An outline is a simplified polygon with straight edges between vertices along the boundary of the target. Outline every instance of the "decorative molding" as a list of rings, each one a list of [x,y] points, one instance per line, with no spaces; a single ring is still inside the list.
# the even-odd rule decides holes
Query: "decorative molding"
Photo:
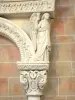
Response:
[[[36,63],[32,63],[28,64],[30,63],[17,62],[18,68],[21,72],[22,71],[27,70],[25,71],[32,70],[40,70],[38,71],[43,70],[48,70],[49,68],[49,63],[42,63],[40,62]]]
[[[21,61],[27,62],[30,61],[30,60],[33,56],[34,55],[34,51],[31,40],[29,38],[25,32],[20,28],[18,27],[14,24],[8,20],[5,19],[0,17],[0,35],[2,35],[8,38],[14,42],[17,46],[20,52],[21,57]]]
[[[30,97],[30,96],[34,97],[32,96],[36,96],[37,99],[37,96],[43,95],[43,90],[47,81],[47,72],[49,68],[49,63],[40,63],[40,62],[36,64],[37,63],[29,63],[27,64],[22,62],[18,62],[17,64],[18,66],[19,71],[20,69],[20,81],[23,85],[26,92],[26,95]]]
[[[53,13],[55,10],[55,0],[39,0],[41,1],[38,0],[36,1],[22,1],[14,2],[16,1],[6,2],[0,2],[0,15],[4,15],[7,14],[5,15],[10,14],[21,14],[28,13],[33,12],[31,13],[36,12],[50,12],[51,13],[52,11],[52,15],[53,17]]]

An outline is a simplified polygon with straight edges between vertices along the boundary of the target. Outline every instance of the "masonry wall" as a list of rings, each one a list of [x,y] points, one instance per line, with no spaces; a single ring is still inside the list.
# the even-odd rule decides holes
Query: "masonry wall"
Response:
[[[50,59],[51,63],[51,65],[48,74],[48,80],[47,85],[45,88],[44,93],[44,97],[40,98],[43,100],[75,100],[75,0],[56,0],[56,7],[55,18],[56,19],[52,20],[51,39],[52,43],[52,50]],[[20,55],[17,47],[16,46],[16,45],[6,38],[2,36],[0,36],[0,100],[27,100],[24,89],[19,80],[19,72],[17,68],[16,61],[20,60]],[[28,19],[23,18],[17,19],[8,19],[10,20],[14,23],[23,28],[24,24],[26,24],[28,21]]]

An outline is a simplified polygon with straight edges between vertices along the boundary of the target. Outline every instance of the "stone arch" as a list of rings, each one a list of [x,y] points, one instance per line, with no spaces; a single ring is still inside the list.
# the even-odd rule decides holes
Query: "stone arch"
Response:
[[[1,18],[0,16],[0,35],[2,35],[8,38],[15,43],[18,48],[20,52],[21,60],[23,62],[28,62],[28,60],[30,60],[33,56],[35,54],[34,51],[33,46],[31,41],[25,32],[20,28],[16,25],[14,24],[10,21],[4,18]]]

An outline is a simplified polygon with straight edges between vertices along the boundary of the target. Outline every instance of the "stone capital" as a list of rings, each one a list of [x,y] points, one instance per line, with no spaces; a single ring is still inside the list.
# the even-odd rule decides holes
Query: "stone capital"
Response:
[[[39,96],[44,94],[42,92],[47,81],[47,73],[49,65],[50,64],[45,63],[41,64],[38,63],[38,64],[33,63],[35,64],[28,64],[22,63],[18,63],[18,67],[20,70],[20,81],[24,86],[24,88],[28,96]]]

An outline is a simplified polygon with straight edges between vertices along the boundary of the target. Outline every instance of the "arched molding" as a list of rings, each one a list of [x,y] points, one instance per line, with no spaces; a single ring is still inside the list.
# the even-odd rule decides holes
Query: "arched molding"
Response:
[[[10,21],[4,18],[1,18],[0,16],[0,35],[2,35],[8,38],[15,43],[18,48],[20,52],[21,60],[23,62],[27,62],[33,57],[34,53],[34,51],[31,40],[29,38],[25,32],[20,28],[16,25],[14,24]]]

